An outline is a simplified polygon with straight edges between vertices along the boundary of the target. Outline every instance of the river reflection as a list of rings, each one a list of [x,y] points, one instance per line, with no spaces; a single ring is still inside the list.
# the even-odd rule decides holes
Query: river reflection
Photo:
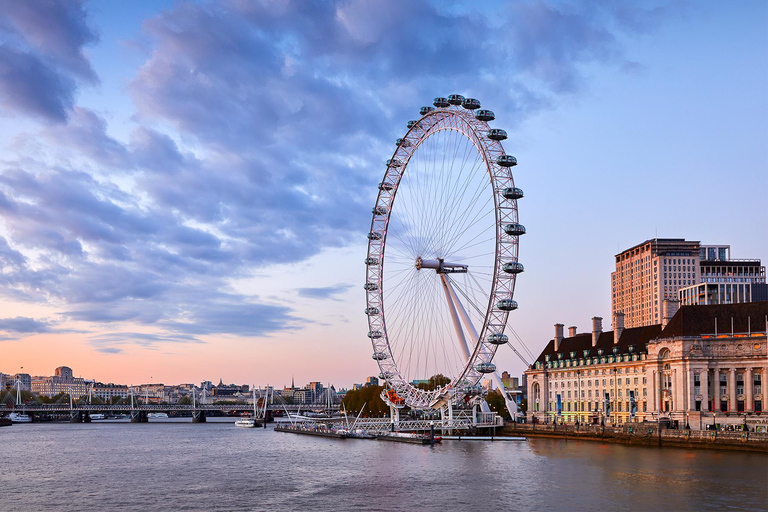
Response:
[[[1,459],[0,484],[14,510],[333,510],[444,510],[765,510],[768,499],[768,459],[765,455],[670,448],[630,447],[570,440],[532,439],[527,442],[492,442],[448,441],[434,447],[372,441],[317,438],[260,429],[236,429],[231,421],[202,424],[167,420],[163,423],[133,424],[122,422],[96,422],[89,424],[43,424],[17,425],[0,429]]]

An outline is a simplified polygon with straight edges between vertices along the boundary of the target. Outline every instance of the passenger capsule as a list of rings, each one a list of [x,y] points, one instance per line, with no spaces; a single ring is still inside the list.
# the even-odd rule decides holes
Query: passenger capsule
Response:
[[[375,283],[371,282],[367,282],[366,284],[365,282],[364,289],[367,291],[377,291],[378,289],[378,285]]]
[[[475,368],[478,372],[486,374],[488,373],[492,373],[496,371],[496,367],[494,363],[487,362],[476,363]]]
[[[517,161],[515,157],[511,155],[504,154],[499,156],[496,160],[496,164],[497,164],[503,167],[512,167],[517,165]]]
[[[504,189],[502,193],[503,197],[507,199],[521,199],[524,195],[522,189],[514,187],[510,187]]]
[[[479,100],[472,98],[465,98],[462,102],[462,104],[463,108],[472,110],[479,109],[481,105],[480,104]]]
[[[379,378],[383,380],[387,380],[391,378],[392,376],[392,372],[386,371],[385,372],[381,372],[379,375]]]
[[[423,116],[435,110],[435,108],[431,106],[423,106],[422,108],[421,106],[419,113]]]
[[[389,357],[387,353],[383,352],[376,352],[372,354],[372,359],[379,361],[387,359]]]
[[[518,274],[524,272],[524,267],[522,263],[516,262],[509,262],[502,265],[502,269],[505,273],[514,274]]]
[[[402,162],[400,160],[396,159],[393,158],[386,161],[386,165],[389,167],[398,167],[402,166]]]
[[[386,191],[390,191],[395,187],[392,184],[384,182],[380,182],[378,186],[379,190]]]
[[[396,141],[396,145],[402,147],[409,147],[412,145],[411,142],[406,139],[400,138],[399,137]]]
[[[369,257],[364,260],[365,265],[369,266],[373,266],[378,265],[380,260],[377,258]]]
[[[442,108],[448,107],[450,104],[447,98],[442,97],[438,97],[433,100],[433,104],[435,107]]]
[[[381,240],[382,238],[382,234],[379,232],[371,232],[367,235],[369,240]]]
[[[503,299],[496,303],[497,308],[503,311],[510,311],[514,310],[518,308],[517,302],[511,299]]]
[[[491,129],[487,132],[487,136],[489,139],[499,141],[507,139],[507,132],[502,129]]]
[[[498,333],[494,333],[487,337],[487,341],[492,344],[499,345],[505,344],[509,341],[507,335]]]
[[[366,316],[367,315],[371,316],[378,315],[379,313],[379,309],[375,307],[369,307],[365,309]]]
[[[372,214],[375,215],[386,215],[388,211],[386,207],[381,206],[377,206],[372,209]]]
[[[526,230],[524,226],[518,223],[511,223],[513,224],[508,224],[504,226],[504,230],[508,235],[513,236],[520,236],[526,233]]]
[[[416,125],[417,121],[413,120],[411,120],[407,122],[407,128],[410,129],[415,125]]]
[[[382,332],[377,330],[373,330],[375,331],[369,331],[368,336],[369,338],[373,339],[377,339],[382,337]]]
[[[460,391],[468,395],[480,395],[484,392],[482,386],[473,385],[469,385],[461,388]]]
[[[461,95],[455,94],[453,94],[448,96],[448,102],[452,105],[460,105],[464,102],[464,97]]]
[[[476,119],[486,122],[492,121],[495,119],[495,115],[493,111],[489,110],[476,110],[475,115]]]

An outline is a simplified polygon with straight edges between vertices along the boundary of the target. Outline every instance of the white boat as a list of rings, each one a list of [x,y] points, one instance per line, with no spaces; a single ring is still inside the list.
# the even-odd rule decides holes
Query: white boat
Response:
[[[148,418],[161,419],[166,419],[169,417],[167,413],[163,412],[154,412],[152,413],[148,413],[147,416]]]
[[[235,425],[236,427],[245,428],[254,428],[256,427],[256,423],[255,419],[248,417],[243,417],[235,421]]]
[[[28,423],[32,422],[31,416],[21,413],[17,413],[13,412],[15,413],[10,413],[7,417],[14,423]]]
[[[89,415],[91,420],[102,420],[106,419],[106,416],[104,414],[100,413],[93,413]]]

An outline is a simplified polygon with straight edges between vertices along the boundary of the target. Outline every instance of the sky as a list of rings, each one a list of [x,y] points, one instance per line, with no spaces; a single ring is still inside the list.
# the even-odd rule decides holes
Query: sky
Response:
[[[655,236],[731,245],[733,258],[768,258],[768,6],[764,1],[517,2],[343,1],[31,1],[0,0],[0,372],[51,375],[55,366],[70,365],[77,376],[128,384],[215,381],[281,385],[319,381],[346,387],[378,373],[366,332],[363,261],[371,209],[395,141],[434,97],[456,94],[477,98],[497,116],[492,126],[508,130],[505,150],[518,159],[514,180],[526,193],[518,208],[527,232],[519,244],[525,271],[518,280],[514,298],[521,304],[508,323],[535,355],[550,341],[555,322],[588,330],[595,315],[610,329],[610,274],[615,253]],[[497,368],[520,375],[526,364],[507,349],[496,357]]]

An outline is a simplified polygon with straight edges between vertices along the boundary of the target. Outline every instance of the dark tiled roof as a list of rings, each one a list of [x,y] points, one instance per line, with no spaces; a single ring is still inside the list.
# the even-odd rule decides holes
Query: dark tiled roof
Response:
[[[682,306],[673,317],[663,331],[661,337],[688,336],[697,336],[703,334],[715,334],[715,319],[717,319],[717,333],[722,334],[729,334],[731,330],[731,320],[733,320],[733,333],[745,333],[749,330],[762,332],[766,331],[766,316],[768,316],[768,302],[754,302],[741,304],[694,306]]]
[[[585,357],[593,357],[598,356],[598,350],[603,349],[603,355],[612,355],[614,347],[618,348],[616,354],[624,354],[629,352],[629,347],[634,346],[633,353],[644,352],[648,341],[657,337],[662,330],[660,325],[624,329],[618,343],[614,346],[614,336],[613,331],[603,332],[598,339],[596,346],[592,348],[592,337],[591,332],[578,334],[574,337],[567,337],[562,340],[558,352],[563,354],[563,359],[570,359],[570,352],[575,352],[575,358],[585,358],[584,351],[588,351]],[[558,359],[554,350],[554,340],[550,340],[544,350],[536,360],[544,363],[548,354],[551,360]]]
[[[554,351],[554,340],[550,340],[536,360],[543,363],[549,355],[551,360],[557,360],[557,352],[563,354],[562,359],[570,359],[570,352],[575,352],[576,359],[585,357],[583,351],[588,350],[587,357],[593,357],[598,355],[597,349],[603,349],[603,355],[612,355],[614,347],[617,347],[617,354],[625,354],[629,352],[629,346],[634,346],[634,353],[646,352],[647,343],[652,339],[680,336],[695,336],[714,333],[714,319],[717,318],[718,333],[731,333],[731,318],[733,318],[733,332],[738,333],[746,333],[750,327],[752,331],[766,332],[766,317],[768,313],[768,302],[755,302],[742,304],[699,306],[682,306],[663,330],[660,324],[641,327],[624,329],[618,344],[614,345],[613,331],[606,331],[601,334],[595,347],[591,345],[591,333],[580,333],[573,337],[567,337],[562,340],[558,352]]]

